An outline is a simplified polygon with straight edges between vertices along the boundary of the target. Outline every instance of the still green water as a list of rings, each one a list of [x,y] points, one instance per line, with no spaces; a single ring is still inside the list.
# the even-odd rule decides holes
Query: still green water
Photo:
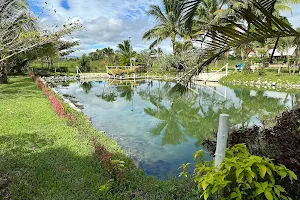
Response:
[[[178,175],[177,169],[181,163],[193,162],[193,153],[198,150],[203,148],[202,143],[204,139],[213,138],[216,131],[217,133],[219,114],[225,113],[230,115],[231,128],[243,127],[242,128],[250,127],[254,125],[265,126],[271,125],[274,121],[275,117],[283,111],[298,105],[297,99],[300,95],[281,92],[266,91],[257,89],[252,90],[240,88],[233,89],[222,86],[209,87],[199,85],[184,94],[177,92],[170,92],[176,84],[172,82],[150,81],[142,81],[138,83],[97,81],[98,82],[80,83],[72,83],[67,86],[59,86],[56,88],[61,94],[70,95],[83,107],[83,112],[90,117],[94,126],[98,129],[104,131],[117,142],[131,156],[139,163],[140,167],[144,169],[147,174],[161,177]],[[209,156],[205,159],[211,159]]]

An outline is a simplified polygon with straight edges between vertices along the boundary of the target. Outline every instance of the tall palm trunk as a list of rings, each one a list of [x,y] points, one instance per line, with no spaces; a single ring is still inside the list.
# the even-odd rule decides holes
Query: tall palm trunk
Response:
[[[171,41],[172,45],[173,55],[175,55],[176,51],[175,53],[175,48],[176,36],[172,35],[171,37]]]
[[[0,62],[0,84],[6,84],[8,83],[7,70],[7,66],[5,62]]]

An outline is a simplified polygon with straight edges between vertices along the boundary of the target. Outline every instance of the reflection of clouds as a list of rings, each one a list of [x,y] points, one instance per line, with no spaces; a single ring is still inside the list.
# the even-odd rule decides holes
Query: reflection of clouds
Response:
[[[285,99],[288,94],[288,93],[279,92],[271,91],[266,91],[265,93],[264,91],[264,96],[272,98],[283,99]]]
[[[171,106],[175,101],[181,99],[177,96],[173,97],[163,90],[164,86],[164,82],[153,81],[153,86],[149,88],[147,83],[135,87],[133,98],[133,111],[131,111],[132,107],[132,102],[120,97],[120,92],[115,91],[115,86],[111,85],[110,90],[115,92],[118,96],[116,102],[107,102],[98,97],[94,94],[101,94],[104,86],[108,87],[105,82],[93,84],[93,89],[89,94],[85,94],[77,83],[70,84],[69,90],[62,89],[63,91],[76,97],[85,107],[83,111],[86,115],[92,118],[93,124],[97,129],[106,131],[108,135],[117,141],[119,145],[123,147],[128,154],[132,155],[135,159],[142,162],[142,166],[148,169],[152,166],[156,168],[152,173],[158,173],[167,169],[176,170],[181,163],[192,162],[193,153],[203,147],[195,145],[201,143],[204,133],[217,129],[218,112],[231,112],[232,120],[235,116],[236,124],[244,123],[244,120],[252,125],[260,123],[258,119],[259,115],[258,112],[263,111],[268,102],[276,104],[274,109],[276,109],[277,104],[282,105],[282,99],[284,99],[287,93],[274,92],[270,91],[247,90],[241,89],[240,90],[227,88],[227,99],[217,94],[214,94],[213,90],[206,88],[200,91],[201,95],[190,94],[186,99],[182,99],[177,103],[177,107]],[[186,121],[186,126],[192,134],[185,134],[186,141],[181,141],[182,143],[174,145],[162,145],[164,135],[153,136],[149,131],[162,122],[156,118],[146,114],[144,108],[157,108],[146,98],[142,99],[141,95],[136,92],[146,91],[145,96],[150,88],[150,94],[157,94],[159,86],[162,93],[162,103],[168,110],[176,108],[172,114],[179,113],[179,116],[184,114]],[[198,108],[199,106],[203,107],[202,113],[205,117],[198,121],[197,114],[192,115],[192,108]],[[216,90],[221,93],[225,91],[225,87],[217,85]],[[163,170],[156,166],[157,162],[162,164]],[[239,105],[243,102],[243,110]],[[190,111],[183,114],[182,110]],[[175,86],[172,82],[171,86]],[[176,134],[170,135],[175,136]]]

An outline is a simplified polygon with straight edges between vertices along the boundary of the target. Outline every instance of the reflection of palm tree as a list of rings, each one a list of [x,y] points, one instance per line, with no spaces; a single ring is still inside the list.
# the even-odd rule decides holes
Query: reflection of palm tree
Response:
[[[105,101],[109,102],[113,102],[117,100],[117,95],[113,92],[111,92],[107,94],[104,93],[100,95],[95,95],[98,97],[104,100]]]
[[[162,121],[154,128],[150,130],[150,134],[151,133],[155,136],[159,135],[164,134],[162,142],[163,145],[168,144],[179,144],[182,142],[186,141],[184,128],[182,127],[180,118],[181,110],[177,109],[176,105],[178,105],[176,103],[172,103],[171,108],[169,109],[157,102],[152,97],[152,103],[158,107],[159,107],[159,110],[151,108],[146,108],[144,109],[145,113]]]
[[[134,93],[134,92],[131,86],[129,85],[126,85],[122,86],[117,86],[117,88],[116,88],[119,93],[120,93],[120,97],[123,98],[125,98],[126,101],[131,101],[133,97]]]
[[[283,102],[278,98],[274,98],[266,96],[264,91],[260,90],[256,91],[256,95],[255,96],[251,96],[250,94],[250,90],[244,89],[238,89],[240,90],[235,90],[236,96],[240,98],[241,102],[242,112],[246,112],[252,115],[258,114],[261,121],[268,122],[273,121],[282,111],[286,109],[287,97]]]
[[[87,95],[89,93],[93,86],[94,85],[90,82],[85,82],[80,85],[80,86]]]
[[[102,94],[98,95],[96,95],[97,97],[102,99],[103,100],[107,102],[113,102],[117,100],[117,95],[113,90],[112,92],[110,87],[106,87],[106,82],[104,82],[104,84]]]

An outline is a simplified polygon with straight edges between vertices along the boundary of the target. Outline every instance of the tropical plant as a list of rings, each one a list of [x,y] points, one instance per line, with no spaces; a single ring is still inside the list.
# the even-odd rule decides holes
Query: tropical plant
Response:
[[[147,49],[144,50],[142,50],[137,56],[137,58],[138,64],[148,68],[152,67],[153,61],[152,55],[153,57],[151,50]]]
[[[118,44],[118,52],[122,55],[121,60],[121,64],[124,65],[129,66],[130,64],[130,58],[134,56],[136,54],[133,50],[132,46],[129,40],[124,40],[122,43]]]
[[[275,165],[271,159],[251,155],[244,144],[237,144],[231,148],[227,149],[225,158],[223,162],[219,167],[215,167],[213,162],[203,162],[203,149],[195,153],[194,158],[197,161],[195,165],[194,180],[198,185],[198,189],[204,193],[201,195],[205,200],[210,199],[216,199],[219,197],[222,199],[266,199],[270,200],[277,199],[291,199],[285,195],[287,195],[285,189],[280,184],[280,180],[287,178],[292,182],[297,179],[295,173],[289,170],[284,165]],[[184,170],[181,174],[183,177],[187,175]],[[183,169],[186,170],[187,167],[182,166]]]
[[[202,35],[202,39],[199,40],[205,47],[199,58],[199,65],[188,71],[180,77],[178,79],[182,85],[186,85],[191,79],[195,75],[199,73],[209,64],[214,60],[232,49],[238,47],[243,44],[249,43],[255,41],[262,41],[270,38],[274,38],[290,36],[299,36],[300,34],[282,19],[275,17],[272,13],[276,0],[263,0],[259,2],[255,0],[246,1],[251,4],[252,10],[244,7],[233,8],[235,15],[229,18],[223,18],[228,23],[219,25],[210,25],[210,28]],[[199,0],[189,0],[186,4],[186,13],[184,17],[186,21],[192,20],[198,6],[202,2]],[[251,30],[246,28],[238,21],[235,19],[242,19],[248,22],[252,26]],[[258,10],[261,15],[256,15]],[[215,41],[211,42],[214,37]]]
[[[102,50],[104,55],[106,56],[104,57],[110,57],[114,54],[114,50],[112,48],[108,47],[107,47]]]
[[[192,42],[190,41],[186,41],[182,42],[175,42],[175,50],[174,54],[178,55],[179,54],[182,52],[186,51],[191,50],[194,48]]]
[[[181,18],[183,16],[184,6],[184,1],[172,0],[162,0],[162,7],[161,7],[157,5],[152,5],[151,4],[150,9],[147,13],[149,15],[155,18],[158,24],[151,29],[144,33],[143,38],[143,39],[147,41],[151,40],[155,39],[154,40],[150,46],[150,48],[152,48],[157,45],[162,41],[168,38],[172,39],[171,40],[173,52],[175,52],[175,46],[176,38],[181,35],[182,35],[183,29]]]

